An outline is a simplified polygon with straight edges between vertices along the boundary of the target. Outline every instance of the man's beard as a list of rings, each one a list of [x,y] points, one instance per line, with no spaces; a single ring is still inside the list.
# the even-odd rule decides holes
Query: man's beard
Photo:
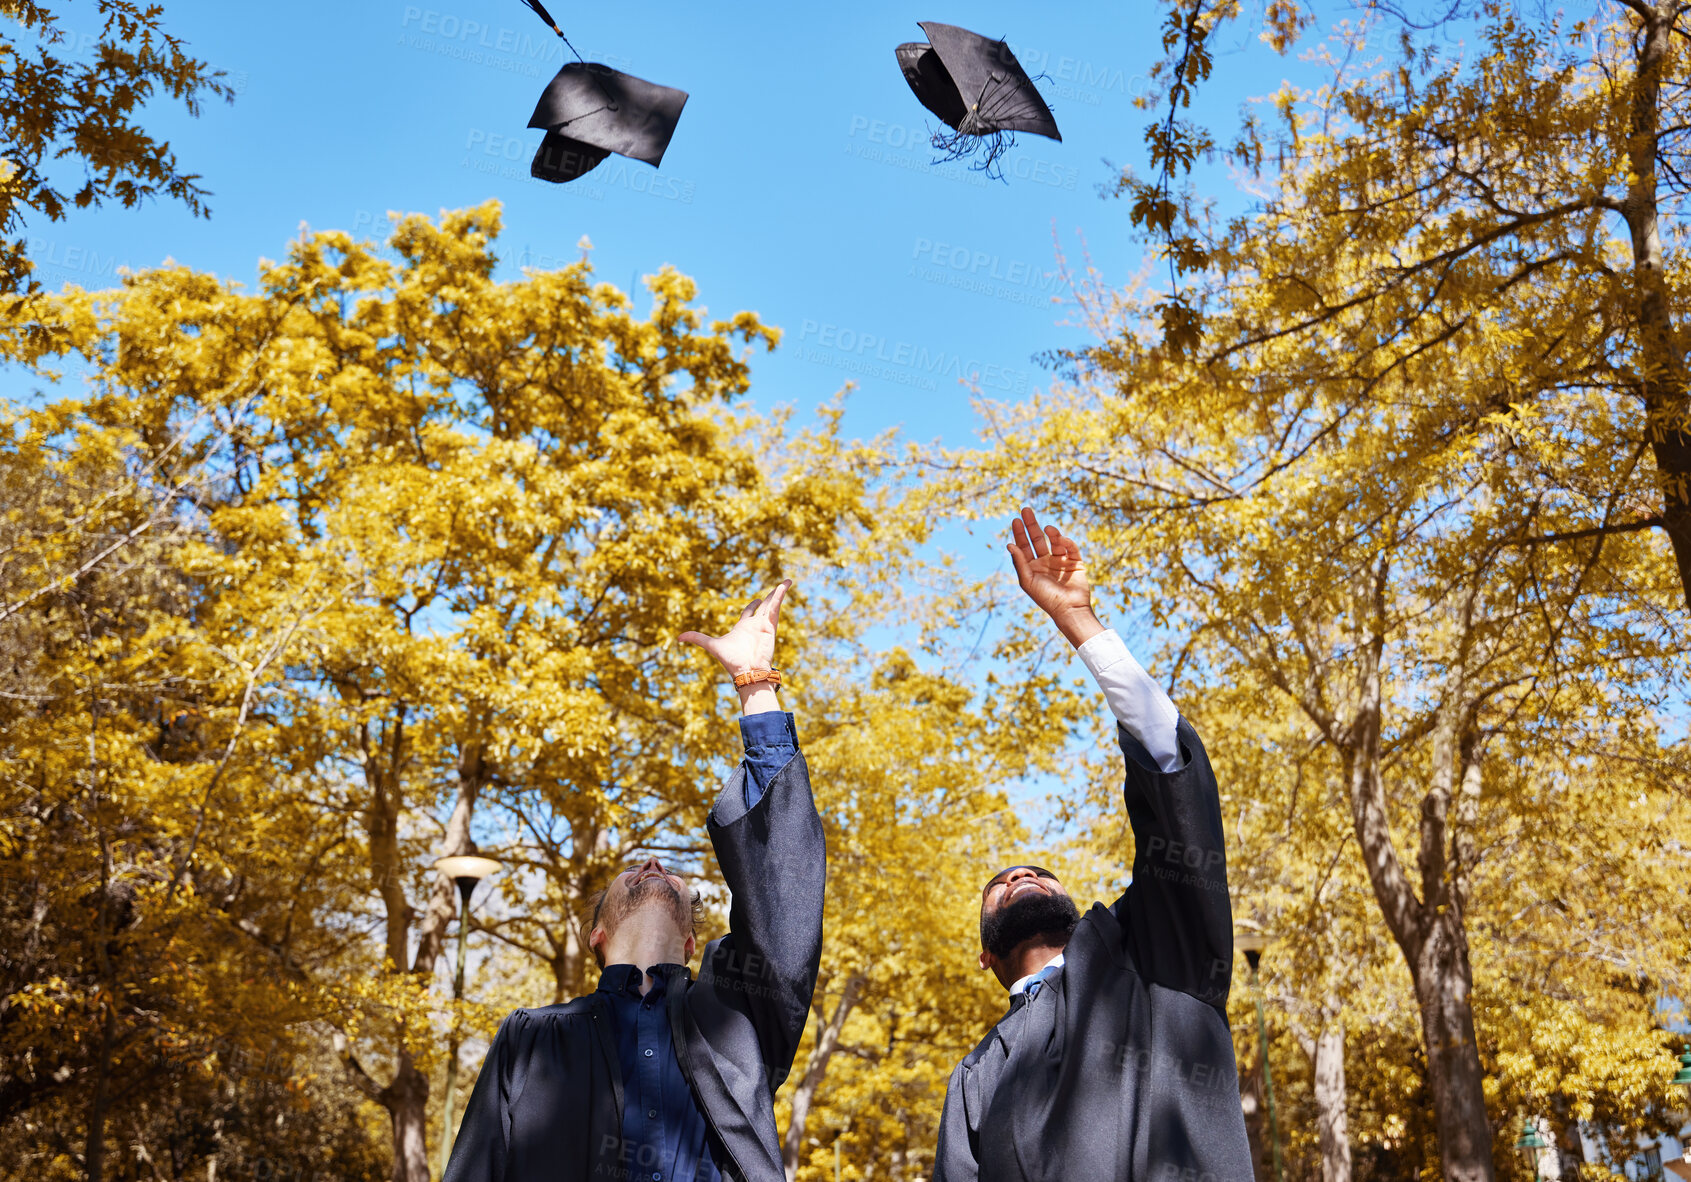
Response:
[[[654,874],[634,884],[625,895],[605,925],[608,931],[641,909],[649,906],[667,909],[682,934],[690,934],[693,926],[691,904],[666,876]]]
[[[1018,946],[1035,937],[1044,937],[1049,944],[1064,945],[1078,923],[1079,915],[1073,900],[1066,895],[1029,892],[1023,897],[1015,900],[981,920],[982,948],[997,958],[1005,958]]]

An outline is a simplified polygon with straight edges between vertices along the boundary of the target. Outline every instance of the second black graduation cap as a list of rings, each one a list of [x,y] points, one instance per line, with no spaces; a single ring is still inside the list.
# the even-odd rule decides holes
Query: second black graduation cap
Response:
[[[611,152],[659,166],[689,95],[683,91],[649,82],[598,63],[576,62],[563,65],[544,91],[527,126],[547,131],[531,165],[531,176],[559,184],[576,178],[600,164]]]
[[[930,43],[904,43],[895,50],[902,72],[915,95],[926,108],[961,135],[985,136],[1003,132],[1027,132],[1061,140],[1055,119],[1035,85],[1003,40],[993,40],[959,27],[933,22],[919,22]]]

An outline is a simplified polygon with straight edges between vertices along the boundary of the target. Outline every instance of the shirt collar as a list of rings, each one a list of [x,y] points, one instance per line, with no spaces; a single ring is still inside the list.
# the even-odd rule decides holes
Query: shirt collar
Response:
[[[1054,958],[1039,970],[1020,978],[1011,985],[1009,992],[1012,997],[1024,993],[1031,982],[1040,975],[1051,973],[1064,964],[1064,954],[1060,951]]]
[[[651,966],[645,970],[634,964],[621,964],[606,966],[601,975],[597,988],[601,991],[633,997],[639,997],[643,977],[649,973],[654,979],[653,990],[660,990],[671,979],[678,975],[690,978],[690,970],[684,965],[664,963]]]

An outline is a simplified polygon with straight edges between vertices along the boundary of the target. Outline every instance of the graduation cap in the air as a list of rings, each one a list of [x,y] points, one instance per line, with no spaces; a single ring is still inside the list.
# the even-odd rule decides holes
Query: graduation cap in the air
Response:
[[[984,158],[976,167],[989,172],[1003,152],[1014,143],[1015,132],[1027,132],[1062,140],[1055,119],[1036,86],[1003,40],[992,40],[959,27],[933,22],[919,22],[930,42],[899,44],[895,53],[907,83],[922,104],[952,130],[950,134],[936,130],[931,143],[949,159],[961,159],[984,149]]]
[[[541,96],[527,126],[547,132],[531,163],[531,176],[561,184],[592,170],[612,152],[659,166],[689,95],[684,91],[651,83],[600,64],[578,61],[563,65]],[[568,41],[539,0],[523,0],[569,45]]]

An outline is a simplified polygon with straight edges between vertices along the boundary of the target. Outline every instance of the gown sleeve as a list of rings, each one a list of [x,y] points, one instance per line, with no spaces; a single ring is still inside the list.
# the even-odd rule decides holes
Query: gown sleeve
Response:
[[[1174,772],[1161,771],[1136,737],[1118,724],[1118,737],[1126,762],[1124,800],[1135,839],[1132,881],[1111,909],[1123,928],[1128,949],[1142,977],[1197,998],[1224,1011],[1232,977],[1232,924],[1219,793],[1207,755],[1193,726],[1181,717],[1176,734],[1182,761]]]
[[[532,1043],[531,1026],[524,1011],[518,1010],[503,1020],[487,1054],[468,1101],[442,1182],[504,1182],[510,1135],[511,1098],[521,1090],[520,1072]]]
[[[725,1005],[749,1018],[772,1092],[785,1080],[806,1025],[820,961],[826,869],[824,832],[811,792],[807,763],[796,749],[757,797],[745,790],[746,768],[739,768],[719,797],[706,825],[730,895],[729,934],[707,946],[698,983],[716,993]]]

